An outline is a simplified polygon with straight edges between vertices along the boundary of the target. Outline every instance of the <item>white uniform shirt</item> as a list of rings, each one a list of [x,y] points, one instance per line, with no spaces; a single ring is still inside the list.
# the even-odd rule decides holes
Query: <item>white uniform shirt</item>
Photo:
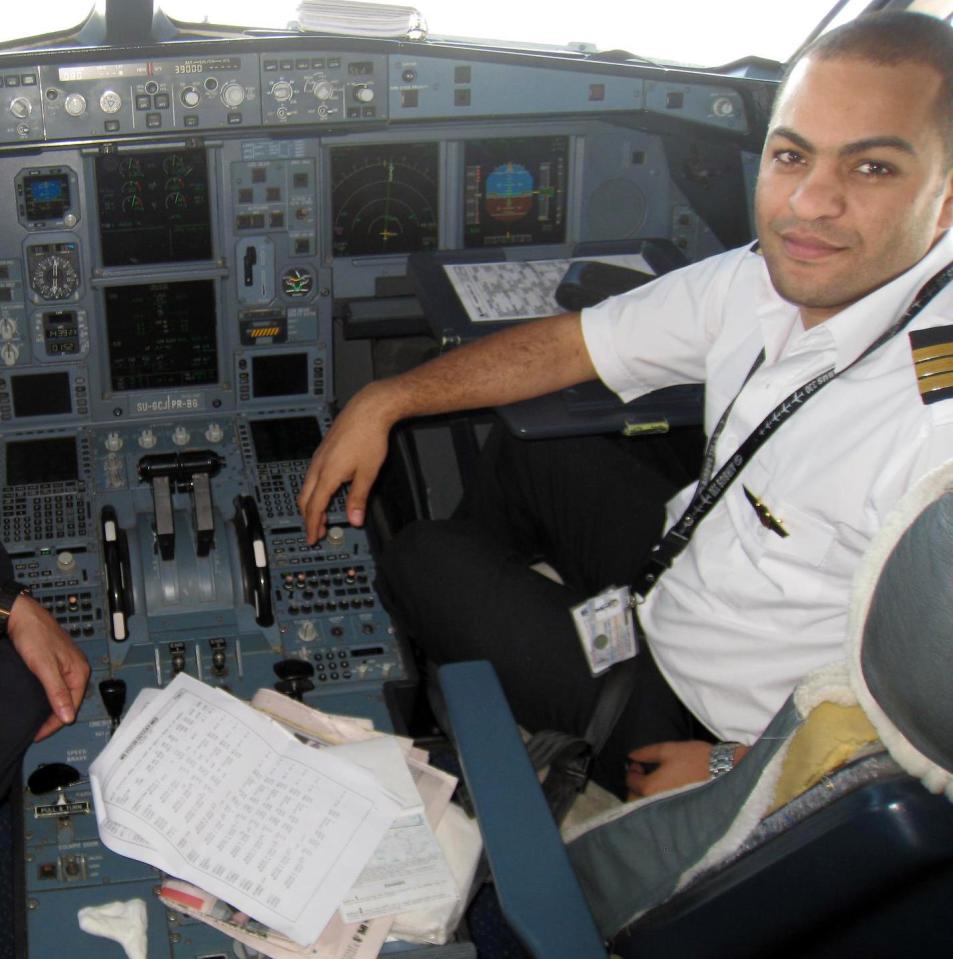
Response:
[[[813,397],[761,447],[712,512],[700,523],[690,544],[663,576],[640,610],[640,620],[662,672],[688,708],[721,739],[752,742],[808,671],[842,657],[851,580],[861,555],[891,508],[921,475],[953,456],[953,398],[927,404],[920,395],[908,332],[929,327],[951,327],[947,342],[953,342],[953,283],[902,332]],[[796,308],[780,298],[771,285],[763,259],[746,248],[719,255],[583,312],[583,333],[599,377],[626,401],[666,385],[705,381],[705,430],[708,435],[741,388],[716,448],[716,471],[771,411],[798,388],[829,368],[844,369],[901,316],[923,284],[953,259],[953,236],[948,232],[917,266],[815,328],[804,331]],[[763,526],[745,493],[746,486],[790,532],[786,538]],[[694,490],[693,484],[668,503],[668,525],[679,519]],[[766,361],[740,389],[762,346]],[[639,509],[638,490],[633,490],[632,509]]]

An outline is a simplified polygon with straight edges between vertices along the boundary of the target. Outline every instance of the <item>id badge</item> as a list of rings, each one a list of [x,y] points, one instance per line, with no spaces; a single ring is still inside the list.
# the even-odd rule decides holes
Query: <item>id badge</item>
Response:
[[[634,657],[638,650],[637,641],[630,608],[630,591],[628,587],[611,587],[571,608],[574,624],[593,676],[598,676],[615,664]]]

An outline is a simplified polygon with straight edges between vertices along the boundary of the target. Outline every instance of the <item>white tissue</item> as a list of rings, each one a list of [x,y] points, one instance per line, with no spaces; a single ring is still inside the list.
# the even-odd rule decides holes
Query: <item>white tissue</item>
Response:
[[[89,934],[106,938],[117,942],[122,946],[128,959],[147,959],[147,913],[146,904],[143,899],[136,898],[125,902],[115,901],[97,906],[90,906],[80,909],[77,914],[80,928]]]

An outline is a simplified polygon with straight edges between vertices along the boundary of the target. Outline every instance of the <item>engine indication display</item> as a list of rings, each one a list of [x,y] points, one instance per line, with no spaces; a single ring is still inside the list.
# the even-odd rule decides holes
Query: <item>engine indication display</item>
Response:
[[[200,280],[112,287],[105,290],[105,299],[111,385],[114,392],[184,388],[216,383],[218,375],[215,299],[213,281]]]
[[[154,263],[208,260],[212,254],[207,159],[204,149],[185,149],[98,156],[96,160],[96,178],[103,265],[107,267]]]
[[[569,147],[568,136],[553,137],[525,137],[467,141],[465,145],[465,248],[556,243],[565,242],[566,189]]]
[[[354,256],[404,253],[436,249],[438,244],[438,145],[434,143],[406,143],[402,144],[339,147],[331,150],[333,248],[335,256]]]

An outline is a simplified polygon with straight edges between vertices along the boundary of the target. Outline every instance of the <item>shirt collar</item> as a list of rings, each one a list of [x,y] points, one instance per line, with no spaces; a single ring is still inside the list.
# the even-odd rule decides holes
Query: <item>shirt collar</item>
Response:
[[[774,292],[774,308],[765,310],[761,317],[767,357],[792,348],[818,349],[833,345],[836,355],[835,368],[838,372],[848,366],[901,317],[923,285],[953,259],[953,230],[944,233],[925,256],[907,271],[825,321],[799,335],[790,333],[792,324],[801,322],[797,310]]]

